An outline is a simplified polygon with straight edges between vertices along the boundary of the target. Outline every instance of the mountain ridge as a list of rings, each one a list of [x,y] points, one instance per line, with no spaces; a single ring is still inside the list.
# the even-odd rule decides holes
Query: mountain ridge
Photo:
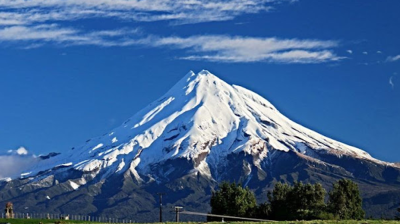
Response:
[[[148,149],[160,137],[166,142],[178,137],[181,132],[177,128],[188,128],[183,125],[173,123],[182,123],[181,119],[199,126],[190,129],[184,138],[196,139],[191,142],[198,142],[203,143],[215,141],[211,135],[215,134],[218,139],[225,138],[231,132],[240,129],[240,124],[244,135],[236,138],[240,140],[248,135],[257,137],[261,140],[268,139],[275,149],[286,151],[290,150],[301,151],[305,154],[309,144],[315,144],[315,147],[328,148],[332,151],[336,149],[338,154],[352,154],[357,157],[370,160],[392,166],[396,164],[383,162],[373,158],[366,152],[322,136],[291,121],[284,116],[270,103],[259,95],[239,86],[227,84],[206,70],[204,70],[196,74],[191,71],[184,77],[162,97],[140,111],[105,136],[89,139],[87,143],[67,153],[67,156],[76,158],[77,150],[81,155],[87,153],[92,157],[100,157],[104,154],[111,154],[104,149],[118,146],[118,142],[128,142],[117,156],[122,154],[131,155],[120,160],[116,172],[128,170],[126,160],[133,163],[145,163],[159,162],[170,157],[184,157],[190,159],[197,157],[201,150],[188,144],[191,150],[187,150],[183,153],[176,150],[172,154],[162,152],[150,153]],[[89,158],[77,158],[82,161],[75,162],[63,156],[54,159],[66,160],[56,165],[49,164],[49,168],[69,165],[84,171],[91,171],[101,166],[107,166],[114,161],[105,163],[92,159],[90,163],[78,163]],[[288,144],[279,140],[283,136],[271,136],[277,133],[267,133],[273,128],[278,129],[277,124],[273,119],[280,119],[285,125],[290,127],[278,134],[289,135],[287,131],[298,140],[290,140],[298,145]],[[229,117],[228,121],[222,121],[225,126],[221,128],[216,122],[223,119],[220,115],[222,111],[222,116]],[[218,127],[213,133],[209,133],[205,130],[195,130],[199,129],[214,129]],[[251,108],[260,105],[264,107],[262,111]],[[116,160],[113,156],[104,156],[108,160]],[[131,171],[136,174],[135,165],[131,165]],[[257,123],[261,123],[262,127],[250,127]],[[179,146],[186,139],[175,141]],[[206,172],[207,167],[201,167],[199,171]],[[209,134],[208,139],[201,137],[205,133]],[[164,154],[164,158],[157,158],[157,154]],[[209,156],[218,157],[210,150]],[[193,116],[187,119],[185,113]],[[175,127],[165,130],[171,125],[175,125]],[[238,116],[241,120],[236,119],[232,116]],[[210,158],[210,160],[218,160],[218,158]],[[257,102],[251,105],[249,101]],[[261,160],[267,155],[261,155]],[[246,146],[241,145],[237,147],[244,147],[244,151]],[[329,146],[330,143],[335,145],[333,147]],[[315,140],[315,135],[320,138]],[[236,96],[240,94],[245,97]],[[25,176],[31,175],[27,172]],[[162,144],[165,149],[166,144]],[[38,166],[37,170],[42,169]]]

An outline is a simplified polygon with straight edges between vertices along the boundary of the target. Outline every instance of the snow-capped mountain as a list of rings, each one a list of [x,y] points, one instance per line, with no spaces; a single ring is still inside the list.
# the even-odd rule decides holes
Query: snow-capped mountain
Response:
[[[284,116],[270,103],[260,96],[242,87],[228,84],[209,72],[204,70],[197,74],[190,72],[162,97],[139,112],[118,127],[102,136],[90,139],[84,144],[71,150],[65,154],[38,164],[34,171],[27,171],[23,176],[33,176],[40,172],[56,167],[68,167],[79,171],[99,173],[107,169],[105,176],[128,171],[135,175],[138,181],[143,181],[138,173],[147,174],[152,174],[149,168],[152,164],[161,163],[176,158],[183,158],[193,161],[193,170],[211,178],[218,178],[218,171],[214,177],[209,169],[215,169],[223,163],[228,154],[241,152],[253,156],[255,166],[261,170],[260,164],[268,157],[273,157],[274,150],[298,152],[318,160],[315,151],[322,150],[339,156],[346,155],[388,165],[393,165],[376,160],[367,153],[361,150],[330,139],[293,122]]]
[[[400,183],[400,172],[396,164],[388,163],[375,159],[363,150],[344,144],[321,135],[294,122],[282,115],[270,102],[253,92],[242,87],[228,84],[209,72],[204,70],[196,74],[191,71],[185,76],[163,96],[108,133],[88,140],[83,144],[59,155],[44,159],[33,168],[23,173],[20,179],[0,186],[0,200],[10,199],[23,193],[38,191],[47,192],[50,188],[53,195],[47,197],[53,198],[66,192],[89,191],[94,201],[98,195],[110,198],[122,194],[115,189],[106,191],[107,180],[113,180],[121,190],[130,185],[124,197],[143,191],[147,192],[164,187],[176,192],[187,188],[195,192],[202,192],[198,198],[207,198],[211,192],[203,189],[211,188],[223,180],[234,180],[257,189],[260,195],[274,181],[324,181],[326,185],[341,177],[366,180],[374,182],[391,182],[391,187]],[[98,208],[88,210],[86,214],[103,213],[109,208],[102,207],[103,211]],[[20,192],[6,193],[9,186],[17,186]],[[202,183],[194,188],[192,181]],[[56,211],[62,210],[60,206],[54,206]],[[36,203],[44,203],[36,198]]]

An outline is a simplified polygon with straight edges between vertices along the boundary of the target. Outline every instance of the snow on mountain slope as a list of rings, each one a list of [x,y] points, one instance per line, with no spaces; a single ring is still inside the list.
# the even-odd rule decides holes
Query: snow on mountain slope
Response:
[[[272,150],[293,151],[317,160],[314,151],[321,150],[339,157],[345,155],[378,163],[392,166],[394,164],[387,163],[374,159],[367,153],[354,147],[332,140],[293,122],[284,116],[270,103],[260,96],[242,87],[228,84],[204,69],[198,74],[190,72],[173,87],[162,97],[139,112],[109,133],[90,139],[84,144],[60,155],[40,162],[34,169],[25,173],[23,177],[33,177],[39,173],[43,176],[43,171],[60,172],[70,168],[90,174],[91,179],[100,174],[104,177],[117,173],[130,172],[141,183],[143,175],[152,175],[150,167],[154,164],[158,164],[178,158],[183,158],[193,162],[193,172],[198,172],[207,177],[214,178],[209,169],[215,169],[224,163],[228,154],[243,152],[253,156],[253,165],[261,169],[259,164],[266,158],[273,155]],[[71,186],[75,189],[86,183],[86,177],[82,177],[79,181],[71,182]]]

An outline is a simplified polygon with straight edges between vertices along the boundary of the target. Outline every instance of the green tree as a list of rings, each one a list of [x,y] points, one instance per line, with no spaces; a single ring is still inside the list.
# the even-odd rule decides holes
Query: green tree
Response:
[[[289,194],[292,190],[292,186],[291,186],[286,183],[282,183],[278,182],[279,183],[276,183],[272,192],[269,191],[267,196],[270,204],[271,216],[272,219],[282,220],[287,219],[290,213],[289,206],[288,208],[289,202],[288,204],[289,198]]]
[[[360,219],[364,218],[365,214],[364,210],[362,208],[362,199],[360,195],[359,189],[357,184],[350,180],[346,179],[342,179],[337,182],[333,185],[333,189],[329,192],[328,211],[337,216],[341,219]]]
[[[321,184],[304,184],[301,182],[297,182],[292,186],[287,184],[277,183],[274,188],[272,192],[269,192],[268,197],[270,203],[271,211],[271,218],[279,220],[312,219],[319,218],[321,213],[325,211],[326,204],[324,200],[326,193],[325,189],[323,188]]]
[[[210,201],[211,211],[212,214],[227,215],[231,216],[244,217],[252,217],[255,215],[257,206],[256,199],[253,192],[248,188],[243,188],[238,184],[234,183],[230,184],[228,182],[224,182],[219,185],[219,190],[213,193]],[[213,219],[209,219],[210,221]]]
[[[324,211],[326,206],[324,201],[326,193],[325,189],[323,188],[321,184],[303,184],[302,182],[298,182],[294,184],[294,185],[292,190],[289,195],[289,206],[292,217],[296,219],[314,219],[318,217],[320,213]]]

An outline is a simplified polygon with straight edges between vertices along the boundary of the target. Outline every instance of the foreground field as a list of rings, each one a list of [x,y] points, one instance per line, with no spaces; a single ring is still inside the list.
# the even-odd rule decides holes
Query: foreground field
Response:
[[[400,221],[373,220],[346,220],[342,221],[330,220],[315,220],[311,221],[288,221],[266,222],[256,222],[260,224],[268,224],[272,223],[277,224],[400,224]],[[39,224],[40,222],[44,224],[53,224],[61,220],[36,219],[0,219],[0,224],[4,223],[17,224]],[[62,221],[59,223],[66,224],[102,224],[99,222],[93,222],[81,221],[70,220],[66,221]],[[254,224],[255,222],[228,222],[231,224]],[[165,222],[165,224],[177,224],[174,222]],[[211,222],[208,224],[216,224],[222,222]],[[184,223],[178,224],[190,224],[190,222]],[[191,224],[198,224],[198,222],[194,222]],[[118,222],[113,224],[119,224]],[[157,224],[156,222],[152,224]]]
[[[89,223],[94,223],[96,222],[89,222],[70,220],[72,221],[66,221],[47,219],[0,219],[0,224],[6,223],[15,224],[39,224],[40,222],[44,224],[53,224],[59,221],[63,224],[81,224],[86,223],[91,224]],[[97,224],[99,224],[99,223],[95,223]]]

